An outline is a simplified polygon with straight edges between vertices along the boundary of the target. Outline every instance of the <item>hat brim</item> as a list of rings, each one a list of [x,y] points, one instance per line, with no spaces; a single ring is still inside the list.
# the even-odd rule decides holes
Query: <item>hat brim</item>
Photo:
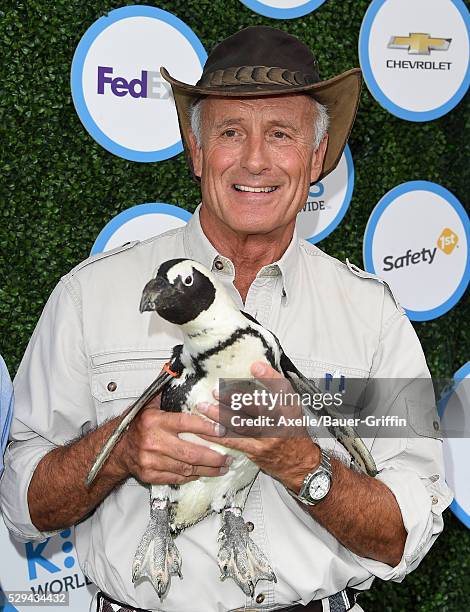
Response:
[[[322,179],[335,169],[338,164],[351,131],[358,107],[362,82],[362,74],[359,68],[352,69],[330,79],[307,85],[289,86],[268,85],[240,87],[207,87],[195,86],[179,81],[170,75],[163,66],[160,70],[162,76],[171,85],[177,111],[180,129],[186,154],[191,171],[194,175],[189,145],[190,120],[189,109],[194,102],[202,96],[233,97],[260,97],[301,93],[308,94],[327,108],[330,121],[328,132],[328,144],[322,172],[317,181]]]

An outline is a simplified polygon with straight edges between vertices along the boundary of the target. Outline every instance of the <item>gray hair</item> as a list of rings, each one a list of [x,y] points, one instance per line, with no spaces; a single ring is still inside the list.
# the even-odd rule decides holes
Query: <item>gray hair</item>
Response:
[[[314,123],[314,150],[316,151],[328,131],[329,121],[328,111],[326,107],[311,97],[316,109]],[[198,99],[195,103],[190,106],[189,110],[189,114],[191,129],[196,139],[197,145],[201,148],[202,138],[202,104],[205,98],[203,97]]]

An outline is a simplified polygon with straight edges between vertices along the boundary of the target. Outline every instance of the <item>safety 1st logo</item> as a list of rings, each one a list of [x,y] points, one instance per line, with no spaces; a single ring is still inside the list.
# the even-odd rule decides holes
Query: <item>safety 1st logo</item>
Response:
[[[385,256],[383,260],[383,271],[389,271],[393,269],[398,269],[422,263],[432,264],[434,262],[438,247],[445,255],[450,255],[457,246],[459,239],[457,234],[449,228],[444,228],[438,238],[436,247],[428,248],[424,247],[414,252],[409,248],[405,254],[394,258],[392,255]]]
[[[451,254],[454,249],[457,245],[459,240],[458,235],[449,228],[445,228],[442,232],[438,239],[437,244],[438,248],[447,255]]]

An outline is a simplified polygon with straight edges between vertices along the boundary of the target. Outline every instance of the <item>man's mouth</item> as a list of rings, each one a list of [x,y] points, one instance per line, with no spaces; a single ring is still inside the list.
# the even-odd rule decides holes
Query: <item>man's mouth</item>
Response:
[[[262,193],[269,193],[274,191],[279,187],[277,186],[271,186],[255,187],[244,185],[238,184],[234,184],[233,186],[235,190],[243,192]]]

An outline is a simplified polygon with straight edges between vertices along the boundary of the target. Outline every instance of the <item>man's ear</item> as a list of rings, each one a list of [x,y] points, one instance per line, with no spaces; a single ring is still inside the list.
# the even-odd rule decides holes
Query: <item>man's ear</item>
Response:
[[[194,174],[200,178],[202,174],[202,149],[198,145],[194,134],[190,129],[188,136],[189,145]]]
[[[326,153],[328,142],[328,134],[326,134],[320,143],[317,149],[313,154],[312,158],[311,175],[311,183],[316,182],[321,173],[323,168],[323,164]]]

